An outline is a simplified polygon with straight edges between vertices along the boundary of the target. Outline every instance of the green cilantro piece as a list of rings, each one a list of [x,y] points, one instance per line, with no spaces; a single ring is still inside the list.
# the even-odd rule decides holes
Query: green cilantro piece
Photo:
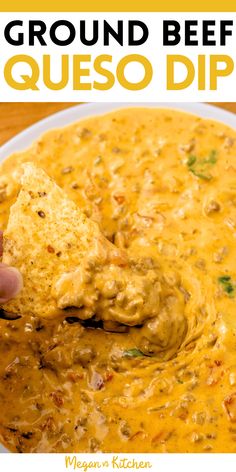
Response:
[[[195,163],[197,159],[195,155],[190,155],[187,162],[187,164],[190,168],[194,163],[195,165]]]
[[[228,295],[232,297],[234,294],[235,289],[235,285],[232,280],[230,276],[226,275],[218,277],[218,282],[222,285],[223,289]]]
[[[208,181],[212,179],[212,175],[210,174],[205,174],[198,172],[194,169],[190,169],[190,173],[191,171],[194,175],[203,180],[207,180]]]
[[[213,149],[214,150],[211,150],[208,156],[202,159],[198,159],[195,155],[190,155],[188,159],[187,164],[188,167],[190,172],[200,179],[208,181],[212,179],[212,175],[208,172],[209,168],[217,162],[217,151]]]
[[[123,356],[124,357],[145,357],[145,354],[140,351],[140,350],[136,348],[134,348],[124,351]]]
[[[208,158],[205,159],[205,163],[214,164],[217,162],[217,152],[216,150],[212,150],[209,154]]]
[[[220,276],[218,279],[219,282],[225,284],[225,283],[230,281],[231,279],[231,277],[229,276]]]

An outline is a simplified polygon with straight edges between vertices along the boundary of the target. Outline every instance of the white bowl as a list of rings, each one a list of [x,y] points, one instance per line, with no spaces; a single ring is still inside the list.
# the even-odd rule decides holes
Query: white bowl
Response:
[[[45,132],[53,128],[63,127],[81,119],[94,115],[104,114],[120,108],[137,107],[171,108],[172,109],[180,110],[200,116],[200,117],[213,119],[224,123],[236,129],[236,114],[231,113],[220,108],[206,104],[198,103],[157,103],[95,103],[79,105],[74,106],[54,114],[38,122],[17,135],[6,143],[0,147],[0,161],[4,159],[14,152],[26,149]],[[0,453],[8,452],[7,449],[0,445]],[[19,104],[20,108],[24,104]]]
[[[77,105],[54,114],[38,122],[17,135],[5,144],[0,147],[0,161],[7,157],[14,152],[26,149],[38,138],[46,131],[53,128],[63,127],[78,120],[94,115],[104,114],[120,108],[133,107],[143,107],[168,108],[180,110],[200,116],[204,118],[210,118],[222,122],[236,129],[236,114],[231,113],[220,108],[206,104],[198,103],[157,103],[96,103]],[[19,104],[20,108],[24,104]]]

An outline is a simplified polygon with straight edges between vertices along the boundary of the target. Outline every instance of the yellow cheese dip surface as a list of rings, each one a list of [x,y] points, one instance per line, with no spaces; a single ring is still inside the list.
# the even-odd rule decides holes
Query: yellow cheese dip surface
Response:
[[[114,333],[70,318],[63,321],[49,321],[26,316],[13,320],[0,319],[0,436],[2,443],[14,452],[33,452],[236,452],[236,268],[236,133],[225,125],[176,111],[134,108],[120,110],[104,116],[94,117],[46,134],[27,151],[11,156],[2,164],[0,172],[0,229],[6,229],[9,210],[18,193],[19,163],[32,161],[47,172],[84,211],[92,219],[98,222],[103,234],[117,246],[122,248],[145,269],[159,270],[165,284],[165,310],[157,317],[162,326],[163,339],[156,339],[151,320],[142,327],[128,327]],[[183,314],[188,326],[180,332],[177,321]]]

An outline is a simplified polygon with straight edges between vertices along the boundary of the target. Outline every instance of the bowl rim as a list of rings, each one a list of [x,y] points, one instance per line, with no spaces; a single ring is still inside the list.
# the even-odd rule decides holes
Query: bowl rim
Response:
[[[119,103],[115,102],[101,102],[97,103],[90,103],[80,104],[72,106],[43,118],[14,136],[0,147],[0,162],[13,153],[27,149],[27,148],[45,132],[55,128],[62,128],[66,126],[82,119],[107,113],[124,108],[137,108],[135,107],[148,108],[169,109],[177,111],[181,111],[208,119],[212,119],[218,121],[236,129],[236,114],[225,110],[216,106],[204,103],[195,102],[191,103],[149,102],[145,103],[141,102],[123,102]]]

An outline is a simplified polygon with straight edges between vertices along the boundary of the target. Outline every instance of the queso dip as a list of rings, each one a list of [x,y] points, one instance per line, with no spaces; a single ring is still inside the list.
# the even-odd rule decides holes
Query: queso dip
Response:
[[[108,324],[104,326],[96,320],[81,321],[68,313],[63,320],[48,320],[26,315],[9,320],[6,312],[2,312],[0,322],[0,440],[6,447],[16,452],[236,452],[236,326],[235,311],[236,289],[236,132],[222,124],[172,110],[131,108],[84,120],[65,128],[49,131],[27,151],[15,154],[2,163],[0,171],[0,229],[6,229],[10,207],[15,201],[19,190],[18,168],[21,163],[30,161],[45,170],[90,219],[96,221],[105,237],[135,260],[142,273],[148,270],[156,271],[164,288],[158,319],[133,326]]]

